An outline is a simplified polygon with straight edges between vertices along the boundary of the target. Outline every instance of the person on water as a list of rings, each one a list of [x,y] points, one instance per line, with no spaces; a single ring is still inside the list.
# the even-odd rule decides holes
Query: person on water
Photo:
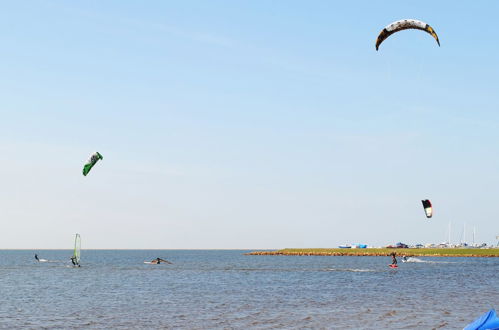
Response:
[[[77,263],[76,258],[77,257],[73,256],[70,258],[73,265],[75,266],[79,266]]]
[[[397,265],[396,253],[394,252],[393,251],[391,255],[392,257],[392,265]]]
[[[154,259],[150,262],[148,263],[155,264],[161,264],[163,261],[163,263],[172,264],[172,263],[166,260],[162,259],[158,257],[159,258]]]
[[[403,255],[402,258],[404,262],[407,261],[407,256],[405,255]]]
[[[34,256],[37,261],[40,261],[37,254],[34,255],[36,256]]]

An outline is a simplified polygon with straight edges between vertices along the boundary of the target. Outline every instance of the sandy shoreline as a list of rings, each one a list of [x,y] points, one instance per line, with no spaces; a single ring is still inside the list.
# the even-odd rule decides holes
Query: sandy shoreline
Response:
[[[408,257],[422,256],[429,257],[499,257],[499,248],[485,249],[451,249],[453,248],[427,249],[423,248],[419,249],[393,249],[383,248],[353,249],[341,249],[286,249],[271,251],[256,251],[245,254],[248,255],[272,255],[276,256],[280,255],[291,256],[383,256],[385,257],[394,252],[400,256],[404,255]]]

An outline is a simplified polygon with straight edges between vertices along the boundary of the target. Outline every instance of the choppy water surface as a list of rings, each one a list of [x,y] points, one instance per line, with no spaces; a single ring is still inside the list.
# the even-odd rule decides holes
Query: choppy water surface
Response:
[[[68,261],[71,251],[0,251],[0,328],[77,327],[104,328],[254,328],[261,329],[280,328],[433,329],[461,329],[468,323],[492,307],[499,309],[499,258],[420,258],[423,262],[399,263],[399,269],[393,270],[387,267],[389,257],[245,256],[243,251],[147,251],[143,250],[95,251],[82,250],[82,268],[71,268]],[[150,265],[142,263],[157,257],[165,258],[175,264]],[[35,252],[52,262],[37,263],[33,258]]]

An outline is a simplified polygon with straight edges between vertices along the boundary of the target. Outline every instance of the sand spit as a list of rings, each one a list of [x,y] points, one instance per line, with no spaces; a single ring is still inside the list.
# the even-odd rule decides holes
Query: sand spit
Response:
[[[245,254],[248,255],[272,255],[276,256],[280,255],[291,256],[381,256],[385,257],[390,255],[394,252],[399,256],[415,257],[419,256],[432,257],[499,257],[499,248],[487,249],[448,249],[444,248],[438,249],[427,249],[423,248],[419,249],[383,249],[370,248],[366,249],[287,249],[271,251],[256,251]]]

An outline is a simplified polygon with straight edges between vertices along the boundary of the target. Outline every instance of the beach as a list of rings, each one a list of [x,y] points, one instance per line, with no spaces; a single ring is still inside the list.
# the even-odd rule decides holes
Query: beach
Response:
[[[294,249],[288,248],[290,249],[285,249],[269,251],[254,251],[247,254],[252,255],[276,255],[299,256],[388,256],[394,253],[400,256],[404,255],[408,257],[413,256],[442,257],[499,257],[499,248],[478,249],[470,248],[436,248],[406,249],[380,248],[369,248],[361,249],[357,248],[353,249],[335,248],[330,249],[326,248]]]

